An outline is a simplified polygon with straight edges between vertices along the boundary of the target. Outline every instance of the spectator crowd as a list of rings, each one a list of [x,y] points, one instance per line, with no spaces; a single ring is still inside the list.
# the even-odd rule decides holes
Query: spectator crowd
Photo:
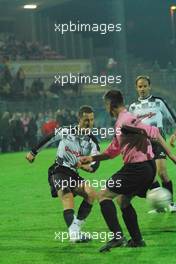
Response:
[[[25,73],[23,69],[20,64],[20,60],[38,60],[38,61],[48,59],[56,60],[60,59],[64,59],[64,56],[57,54],[54,50],[53,52],[49,46],[42,46],[37,42],[17,41],[13,34],[6,37],[0,38],[0,99],[36,99],[39,95],[43,98],[53,98],[64,95],[64,90],[69,90],[73,92],[73,94],[78,94],[80,89],[79,85],[77,84],[74,85],[68,84],[63,87],[53,82],[48,87],[44,87],[44,82],[39,78],[33,79],[32,85],[26,85],[25,79],[26,79]],[[18,61],[12,65],[10,61]]]
[[[50,46],[43,46],[41,45],[37,42],[28,42],[24,40],[22,41],[17,40],[13,34],[9,35],[8,34],[5,38],[3,35],[2,40],[0,37],[0,55],[3,56],[9,56],[10,59],[14,61],[18,60],[43,60],[47,59],[48,60],[50,59],[55,60],[60,59],[64,59],[64,56],[63,56],[52,50]]]
[[[42,137],[54,132],[55,128],[62,126],[67,126],[68,124],[73,125],[77,123],[77,116],[75,112],[71,110],[67,109],[57,110],[55,113],[51,110],[44,113],[42,112],[35,114],[31,112],[25,112],[21,113],[17,112],[13,113],[5,112],[0,115],[0,153],[22,151],[27,149],[31,149]]]
[[[44,85],[44,81],[40,78],[34,78],[30,86],[25,85],[25,73],[23,69],[20,64],[16,64],[12,66],[9,62],[9,56],[0,59],[0,99],[5,100],[11,99],[16,100],[27,99],[34,100],[40,96],[41,99],[56,98],[61,96],[65,96],[65,93],[71,92],[72,95],[81,95],[82,89],[82,85],[78,83],[73,84],[67,83],[63,86],[53,81],[49,86]]]

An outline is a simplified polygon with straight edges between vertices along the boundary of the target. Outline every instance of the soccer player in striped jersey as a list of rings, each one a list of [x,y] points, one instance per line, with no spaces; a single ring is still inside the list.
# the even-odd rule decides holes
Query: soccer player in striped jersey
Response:
[[[77,126],[60,128],[54,133],[44,138],[27,154],[26,158],[29,162],[33,162],[35,160],[36,156],[42,149],[50,144],[58,141],[59,143],[57,151],[55,163],[50,167],[49,172],[50,185],[52,188],[52,194],[58,196],[62,203],[63,207],[63,213],[64,219],[68,228],[69,237],[71,242],[86,242],[91,239],[80,232],[80,228],[91,211],[93,203],[96,198],[96,193],[89,183],[79,175],[77,168],[80,156],[90,154],[94,155],[99,153],[99,147],[96,139],[91,132],[94,122],[94,114],[93,109],[89,106],[82,106],[79,111],[79,122]],[[74,197],[76,194],[84,198],[78,210],[77,218],[75,215],[74,208]],[[100,163],[96,162],[89,165],[81,165],[80,168],[89,172],[95,172]]]
[[[132,113],[142,118],[144,123],[147,124],[158,127],[163,137],[166,138],[165,135],[164,119],[168,120],[173,127],[176,123],[176,117],[173,112],[165,101],[160,97],[153,96],[151,93],[151,82],[149,76],[138,76],[136,79],[136,89],[139,97],[136,101],[130,105],[129,110]],[[162,186],[170,191],[173,198],[173,185],[171,180],[168,175],[166,163],[166,155],[164,149],[156,142],[152,144],[154,153],[155,155],[155,159],[157,167],[157,172],[162,182]],[[169,207],[169,212],[176,212],[176,206],[172,199],[172,202]],[[152,185],[151,189],[159,187],[159,182],[155,180]],[[149,212],[157,212],[157,210],[153,210]]]

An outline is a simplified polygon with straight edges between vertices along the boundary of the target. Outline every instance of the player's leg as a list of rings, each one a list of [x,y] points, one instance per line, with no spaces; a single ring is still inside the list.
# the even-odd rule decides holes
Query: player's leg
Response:
[[[68,228],[69,236],[71,241],[75,241],[76,239],[77,230],[75,225],[74,224],[75,215],[74,214],[74,197],[72,192],[70,191],[66,191],[61,189],[59,190],[58,191],[58,196],[60,201],[61,201],[63,208],[63,216],[66,224]]]
[[[143,186],[143,177],[145,176],[144,172],[145,168],[145,164],[138,165],[136,164],[128,164],[130,165],[125,165],[106,182],[106,189],[102,191],[98,195],[102,213],[105,220],[109,228],[114,234],[114,240],[108,242],[105,246],[100,249],[101,252],[116,246],[122,246],[127,243],[124,238],[122,230],[119,223],[117,215],[116,208],[112,200],[115,198],[119,202],[122,212],[124,221],[131,236],[135,239],[136,243],[135,246],[145,246],[141,244],[142,239],[137,220],[137,216],[135,211],[130,202],[133,193],[139,190],[139,186]],[[121,239],[117,242],[116,234],[121,235]],[[146,163],[146,169],[150,166]],[[130,196],[125,195],[127,192]],[[151,184],[153,177],[150,183]]]
[[[143,241],[139,226],[137,216],[137,214],[134,207],[132,206],[131,202],[132,196],[120,195],[119,195],[117,199],[117,201],[121,209],[124,222],[131,237],[131,238],[128,242],[128,246],[135,247],[145,246],[145,242]]]
[[[155,163],[156,161],[157,160],[163,157],[167,157],[166,156],[163,150],[159,144],[155,142],[153,142],[152,145],[152,147],[154,155]],[[160,187],[160,184],[158,180],[157,179],[157,175],[156,175],[154,180],[151,186],[150,187],[151,190],[156,188]]]
[[[172,181],[170,181],[170,180],[167,173],[166,162],[166,155],[162,147],[157,143],[153,143],[152,146],[155,157],[155,160],[157,168],[157,174],[160,178],[162,182],[162,186],[170,191],[173,196],[173,190]],[[160,185],[157,179],[157,177],[155,177],[155,179],[150,188],[150,189],[154,189],[160,187]],[[154,209],[152,210],[151,210],[147,213],[155,213],[166,212],[166,209]],[[173,213],[176,209],[176,205],[175,207],[173,203],[169,206],[169,210]]]
[[[72,188],[72,181],[73,177],[72,172],[69,171],[71,170],[60,168],[58,166],[57,170],[54,170],[54,173],[52,178],[51,179],[53,182],[55,189],[57,190],[58,196],[63,206],[63,213],[64,219],[68,228],[69,233],[70,241],[75,242],[86,242],[90,240],[86,238],[80,234],[80,228],[77,223],[75,214],[74,209],[74,188]],[[78,180],[79,182],[79,175],[74,175],[77,183]]]
[[[68,228],[68,231],[71,243],[72,242],[88,242],[90,239],[86,237],[80,233],[80,229],[77,223],[75,214],[74,209],[74,196],[72,192],[68,190],[61,190],[61,188],[58,192],[58,196],[62,203],[63,207],[63,214],[65,222]]]
[[[166,160],[164,159],[157,159],[156,162],[158,176],[159,176],[162,182],[162,186],[170,191],[173,196],[173,186],[172,182],[169,178],[166,165]]]
[[[134,208],[131,203],[131,199],[136,195],[140,197],[145,197],[147,191],[150,187],[156,174],[156,165],[154,160],[152,161],[148,161],[140,163],[133,164],[129,164],[125,165],[117,175],[120,173],[121,179],[121,187],[117,191],[123,193],[118,196],[116,200],[121,209],[123,219],[130,235],[132,239],[128,242],[128,246],[134,247],[138,247],[145,246],[145,242],[143,241],[139,226],[136,212]]]
[[[172,202],[169,207],[170,212],[176,212],[176,207],[173,202],[173,186],[172,182],[169,178],[168,174],[167,169],[166,159],[157,159],[156,162],[157,169],[158,175],[160,178],[162,182],[162,187],[167,189],[172,195]]]
[[[89,215],[91,212],[93,205],[94,202],[97,197],[97,194],[93,188],[85,181],[83,181],[78,187],[74,188],[74,193],[75,193],[80,196],[84,198],[82,202],[79,207],[77,217],[77,224],[81,227],[84,223],[86,219]]]
[[[64,210],[64,218],[69,230],[69,232],[70,240],[74,242],[87,242],[91,240],[91,239],[90,235],[87,235],[81,232],[81,226],[84,224],[85,220],[91,212],[93,203],[96,198],[96,192],[88,185],[82,179],[79,183],[80,177],[78,177],[78,181],[74,182],[77,186],[73,188],[65,188],[63,192],[63,190],[59,190],[58,195],[62,202]],[[77,218],[74,214],[74,196],[75,194],[80,196],[84,198],[78,210],[78,213]]]
[[[161,187],[160,186],[160,184],[157,179],[158,178],[157,175],[156,175],[154,180],[151,186],[150,185],[150,190],[157,188]],[[157,209],[153,209],[148,211],[149,214],[158,213],[162,213],[166,212],[165,208],[161,208]]]
[[[123,236],[123,234],[122,229],[119,223],[117,215],[117,211],[113,201],[114,198],[117,197],[117,193],[112,192],[108,189],[106,188],[105,190],[101,190],[98,194],[98,199],[100,206],[102,215],[103,215],[105,221],[111,232],[113,232],[114,236],[114,239],[117,235],[119,238],[119,234],[122,238]]]
[[[150,188],[150,190],[160,187],[160,184],[157,179],[157,176],[156,176]]]
[[[72,192],[66,192],[60,189],[58,192],[58,196],[63,206],[63,213],[65,222],[68,228],[70,227],[73,222],[74,218],[74,197]]]
[[[78,187],[73,191],[77,194],[83,197],[84,198],[82,202],[79,207],[78,212],[77,218],[79,222],[80,223],[82,224],[89,215],[91,213],[92,207],[94,202],[97,197],[97,195],[95,191],[87,182],[83,182],[81,185],[81,186]]]
[[[122,212],[123,219],[131,236],[132,239],[128,242],[128,246],[133,247],[141,247],[145,246],[145,243],[142,237],[139,226],[137,216],[137,214],[134,208],[130,202],[131,200],[134,196],[138,196],[142,198],[146,198],[146,194],[152,183],[155,177],[156,173],[156,163],[154,160],[151,160],[140,163],[127,165],[126,169],[124,172],[124,185],[128,185],[127,192],[130,195],[123,195],[121,198],[120,204]]]
[[[127,242],[125,238],[124,237],[123,232],[118,219],[117,212],[114,202],[112,201],[116,196],[117,198],[117,194],[111,191],[107,188],[105,190],[101,190],[98,194],[98,198],[101,210],[101,212],[107,225],[109,229],[113,234],[113,239],[108,242],[102,247],[100,248],[100,252],[102,252],[109,251],[111,248],[125,246]]]

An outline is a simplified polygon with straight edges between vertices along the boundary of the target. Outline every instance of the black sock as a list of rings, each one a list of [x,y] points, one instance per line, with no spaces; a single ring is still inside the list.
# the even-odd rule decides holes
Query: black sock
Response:
[[[77,219],[82,220],[86,219],[90,213],[92,208],[92,205],[87,202],[88,201],[83,200],[78,210],[78,212]]]
[[[151,191],[152,189],[160,187],[160,185],[158,181],[154,182],[153,182],[150,188]]]
[[[68,228],[72,223],[74,219],[74,210],[72,209],[67,209],[63,211],[64,219],[67,225]]]
[[[117,213],[116,208],[112,200],[102,200],[104,201],[100,202],[101,211],[105,221],[110,230],[110,231],[114,233],[114,238],[118,239],[123,236],[122,230],[119,223],[117,216]]]
[[[172,195],[173,197],[173,185],[171,180],[168,182],[162,182],[162,187],[168,189],[166,190],[170,190],[169,191]]]
[[[122,209],[121,208],[122,212],[123,219],[125,223],[129,233],[131,237],[134,241],[140,241],[142,238],[138,223],[137,216],[136,212],[132,205],[131,204],[127,207]]]

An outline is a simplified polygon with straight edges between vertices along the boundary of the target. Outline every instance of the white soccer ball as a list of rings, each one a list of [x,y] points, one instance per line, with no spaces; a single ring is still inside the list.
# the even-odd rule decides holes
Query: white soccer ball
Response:
[[[148,202],[153,209],[156,209],[167,208],[168,206],[171,202],[172,196],[170,192],[167,189],[160,187],[157,188],[153,189],[149,191],[148,190],[147,197],[146,197]]]

